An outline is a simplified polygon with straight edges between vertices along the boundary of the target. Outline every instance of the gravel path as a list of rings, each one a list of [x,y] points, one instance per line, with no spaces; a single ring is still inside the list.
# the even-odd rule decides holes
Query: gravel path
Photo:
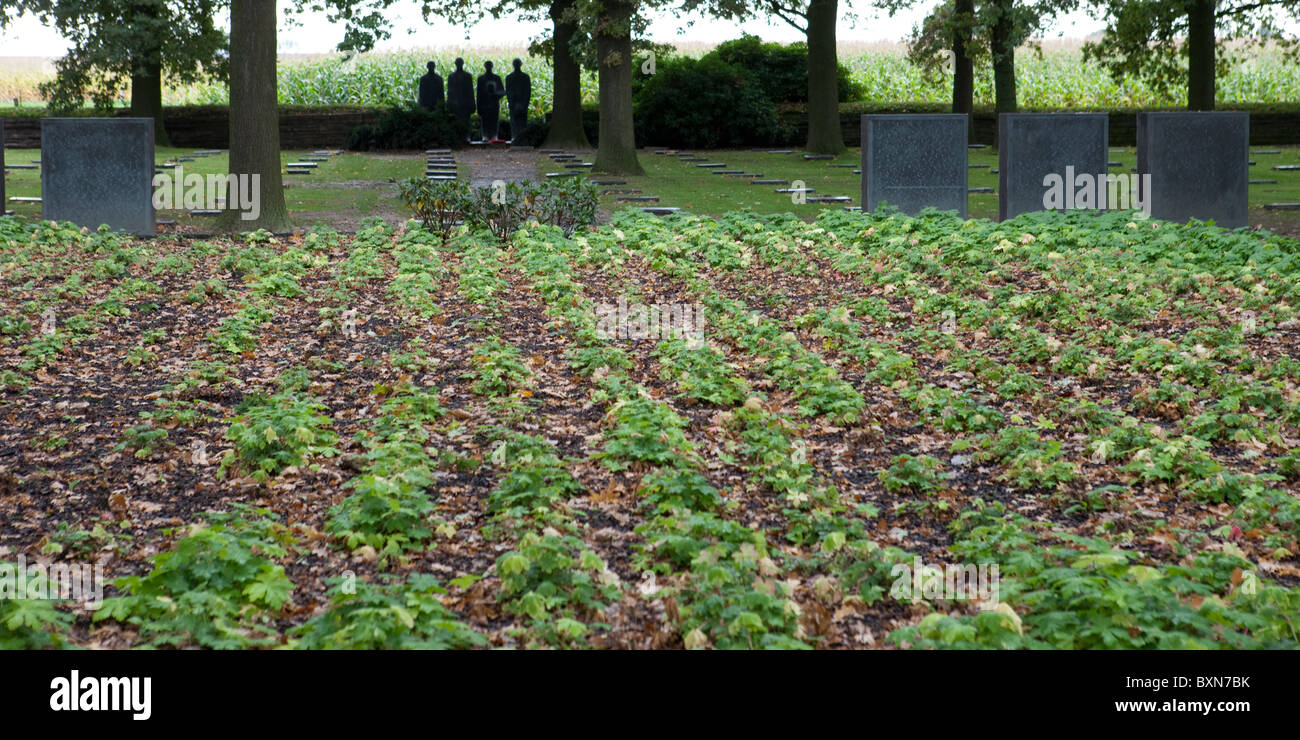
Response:
[[[474,187],[490,187],[495,180],[502,180],[507,182],[536,180],[541,178],[540,167],[544,158],[538,151],[530,149],[483,149],[479,150],[459,150],[455,154],[457,162],[467,164],[470,171],[469,183]]]

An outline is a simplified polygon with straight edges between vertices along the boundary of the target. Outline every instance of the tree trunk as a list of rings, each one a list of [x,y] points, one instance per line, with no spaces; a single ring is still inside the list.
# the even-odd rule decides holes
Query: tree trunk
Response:
[[[131,78],[131,94],[130,113],[133,117],[152,118],[155,122],[155,145],[160,146],[171,146],[165,127],[162,104],[162,78],[160,61],[144,61],[141,67],[137,67]]]
[[[161,48],[155,43],[142,42],[132,55],[130,113],[133,117],[152,118],[155,123],[155,144],[159,146],[171,146],[162,113],[162,67]],[[132,2],[128,7],[128,15],[123,19],[127,26],[144,32],[135,35],[150,40],[161,22],[161,7],[155,3],[141,2]]]
[[[274,232],[286,232],[292,228],[285,201],[281,173],[277,97],[277,9],[274,0],[230,0],[230,152],[229,171],[232,176],[247,175],[249,183],[255,174],[260,181],[250,194],[258,199],[257,218],[243,219],[228,187],[226,205],[218,223],[221,228],[232,231],[247,231],[262,229]]]
[[[1191,0],[1188,4],[1188,110],[1214,110],[1216,97],[1215,0]]]
[[[631,83],[634,63],[632,52],[630,23],[636,4],[620,0],[604,0],[604,10],[596,30],[600,117],[598,146],[593,170],[617,174],[643,175],[644,171],[638,162],[635,144]]]
[[[972,32],[974,9],[974,0],[956,0],[954,8],[954,21],[955,25],[952,42],[953,62],[953,88],[952,113],[972,115],[973,111],[973,92],[974,82],[973,61],[969,53],[969,48]],[[973,117],[970,122],[973,128]]]
[[[990,39],[993,62],[995,95],[995,109],[997,113],[1016,112],[1017,108],[1016,92],[1014,24],[1012,14],[1014,0],[997,0],[997,16],[992,26]]]
[[[838,0],[811,0],[808,7],[806,33],[808,45],[808,132],[806,148],[810,152],[822,154],[838,154],[846,150],[840,124],[837,76],[836,27],[838,12]]]
[[[553,44],[553,99],[549,130],[543,146],[547,148],[569,149],[574,148],[589,149],[590,145],[583,126],[580,87],[580,67],[570,52],[569,44],[577,29],[577,19],[569,15],[574,0],[556,0],[550,7],[550,15],[554,24]]]

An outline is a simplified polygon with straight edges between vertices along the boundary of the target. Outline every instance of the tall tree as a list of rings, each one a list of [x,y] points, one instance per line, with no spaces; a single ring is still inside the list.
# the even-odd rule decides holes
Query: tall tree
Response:
[[[1016,89],[1015,62],[1016,48],[1028,34],[1028,24],[1018,22],[1016,0],[988,0],[983,6],[989,29],[989,44],[993,67],[995,106],[996,113],[1014,112],[1018,109]]]
[[[1015,50],[1050,26],[1056,16],[1076,6],[1080,0],[1034,0],[1028,3],[1012,0],[949,0],[936,8],[913,33],[909,45],[909,57],[932,74],[949,58],[953,63],[954,112],[970,112],[973,108],[973,72],[976,63],[991,63],[994,83],[995,109],[999,112],[1013,112],[1018,109],[1015,69]],[[915,4],[915,0],[882,0],[892,13]]]
[[[557,0],[550,4],[548,14],[553,23],[553,34],[550,40],[552,54],[553,86],[552,111],[548,133],[543,146],[550,148],[591,148],[583,126],[580,82],[581,78],[581,68],[572,48],[579,33],[579,23],[575,0]]]
[[[1162,91],[1169,90],[1185,77],[1187,81],[1187,106],[1189,110],[1214,110],[1216,103],[1216,80],[1232,60],[1226,52],[1228,42],[1240,42],[1245,45],[1277,43],[1284,47],[1296,62],[1297,38],[1285,31],[1285,21],[1300,22],[1300,0],[1093,0],[1093,15],[1107,20],[1107,27],[1101,39],[1084,45],[1085,58],[1098,60],[1117,78],[1134,73]]]
[[[597,55],[598,95],[600,113],[599,134],[594,169],[610,173],[636,175],[645,174],[636,155],[632,87],[634,65],[632,35],[636,3],[625,0],[579,0],[598,10],[593,31]]]
[[[281,172],[277,85],[277,9],[275,0],[230,0],[230,148],[229,171],[232,176],[258,175],[258,218],[245,221],[228,194],[226,208],[218,219],[218,225],[225,230],[238,231],[264,229],[274,232],[284,232],[292,228],[285,202]]]
[[[975,21],[975,7],[974,0],[955,0],[950,26],[951,39],[953,87],[952,112],[969,115],[973,113],[974,75],[974,66],[972,54],[973,32]]]
[[[684,7],[689,10],[703,10],[712,15],[737,20],[774,15],[805,34],[808,48],[808,103],[807,107],[808,129],[806,148],[815,153],[838,154],[846,150],[840,123],[837,72],[836,28],[839,18],[839,0],[686,0]]]
[[[162,111],[162,90],[165,77],[183,83],[225,78],[226,33],[215,25],[214,16],[227,0],[8,0],[0,17],[0,25],[19,15],[30,14],[61,33],[72,45],[67,54],[56,62],[56,77],[41,86],[53,113],[64,114],[81,107],[88,97],[98,110],[109,111],[129,85],[132,116],[154,118],[157,144],[169,143]]]

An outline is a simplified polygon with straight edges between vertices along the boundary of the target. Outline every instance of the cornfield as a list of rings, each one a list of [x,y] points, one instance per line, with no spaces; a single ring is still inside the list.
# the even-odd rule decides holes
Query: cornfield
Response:
[[[500,47],[452,51],[375,53],[347,59],[340,55],[306,55],[281,59],[278,81],[280,102],[289,105],[390,105],[414,99],[418,78],[424,74],[427,61],[434,60],[445,80],[457,55],[465,57],[467,70],[476,75],[482,73],[482,62],[490,59],[504,78],[514,57],[522,58],[533,83],[532,114],[540,117],[549,107],[552,89],[549,61],[528,55],[522,48]],[[1028,107],[1117,106],[1178,106],[1185,101],[1186,91],[1181,87],[1162,92],[1135,78],[1116,80],[1097,65],[1084,63],[1078,42],[1046,44],[1041,55],[1025,48],[1017,56],[1018,101]],[[902,44],[846,44],[839,57],[864,90],[863,103],[920,102],[942,103],[951,100],[950,84],[943,77],[928,77],[910,61]],[[1246,60],[1218,79],[1219,102],[1272,103],[1300,101],[1300,66],[1290,62],[1276,49],[1249,50]],[[19,97],[25,102],[39,100],[37,85],[53,73],[47,60],[17,59],[0,61],[0,95],[6,104]],[[226,85],[207,83],[169,88],[164,94],[167,105],[228,103]],[[976,70],[975,104],[993,104],[992,70],[986,66]],[[598,97],[595,72],[584,72],[581,85],[583,102],[594,103]],[[682,52],[697,57],[707,49],[693,45]]]

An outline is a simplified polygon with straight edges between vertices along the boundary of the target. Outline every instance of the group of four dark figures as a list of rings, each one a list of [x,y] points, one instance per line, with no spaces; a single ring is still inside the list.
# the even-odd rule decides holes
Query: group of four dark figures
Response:
[[[492,72],[493,62],[484,62],[484,73],[478,77],[476,86],[471,74],[464,70],[464,60],[458,57],[455,61],[456,69],[448,76],[445,101],[453,115],[467,125],[473,112],[478,112],[481,122],[481,133],[484,141],[498,141],[498,127],[500,112],[500,97],[505,96],[508,102],[512,138],[517,137],[527,125],[527,115],[531,94],[531,78],[521,70],[522,62],[518,58],[513,61],[514,71],[506,76],[504,83],[500,77]],[[428,110],[444,103],[443,78],[435,72],[435,63],[431,61],[427,65],[428,73],[419,79],[418,104]]]

